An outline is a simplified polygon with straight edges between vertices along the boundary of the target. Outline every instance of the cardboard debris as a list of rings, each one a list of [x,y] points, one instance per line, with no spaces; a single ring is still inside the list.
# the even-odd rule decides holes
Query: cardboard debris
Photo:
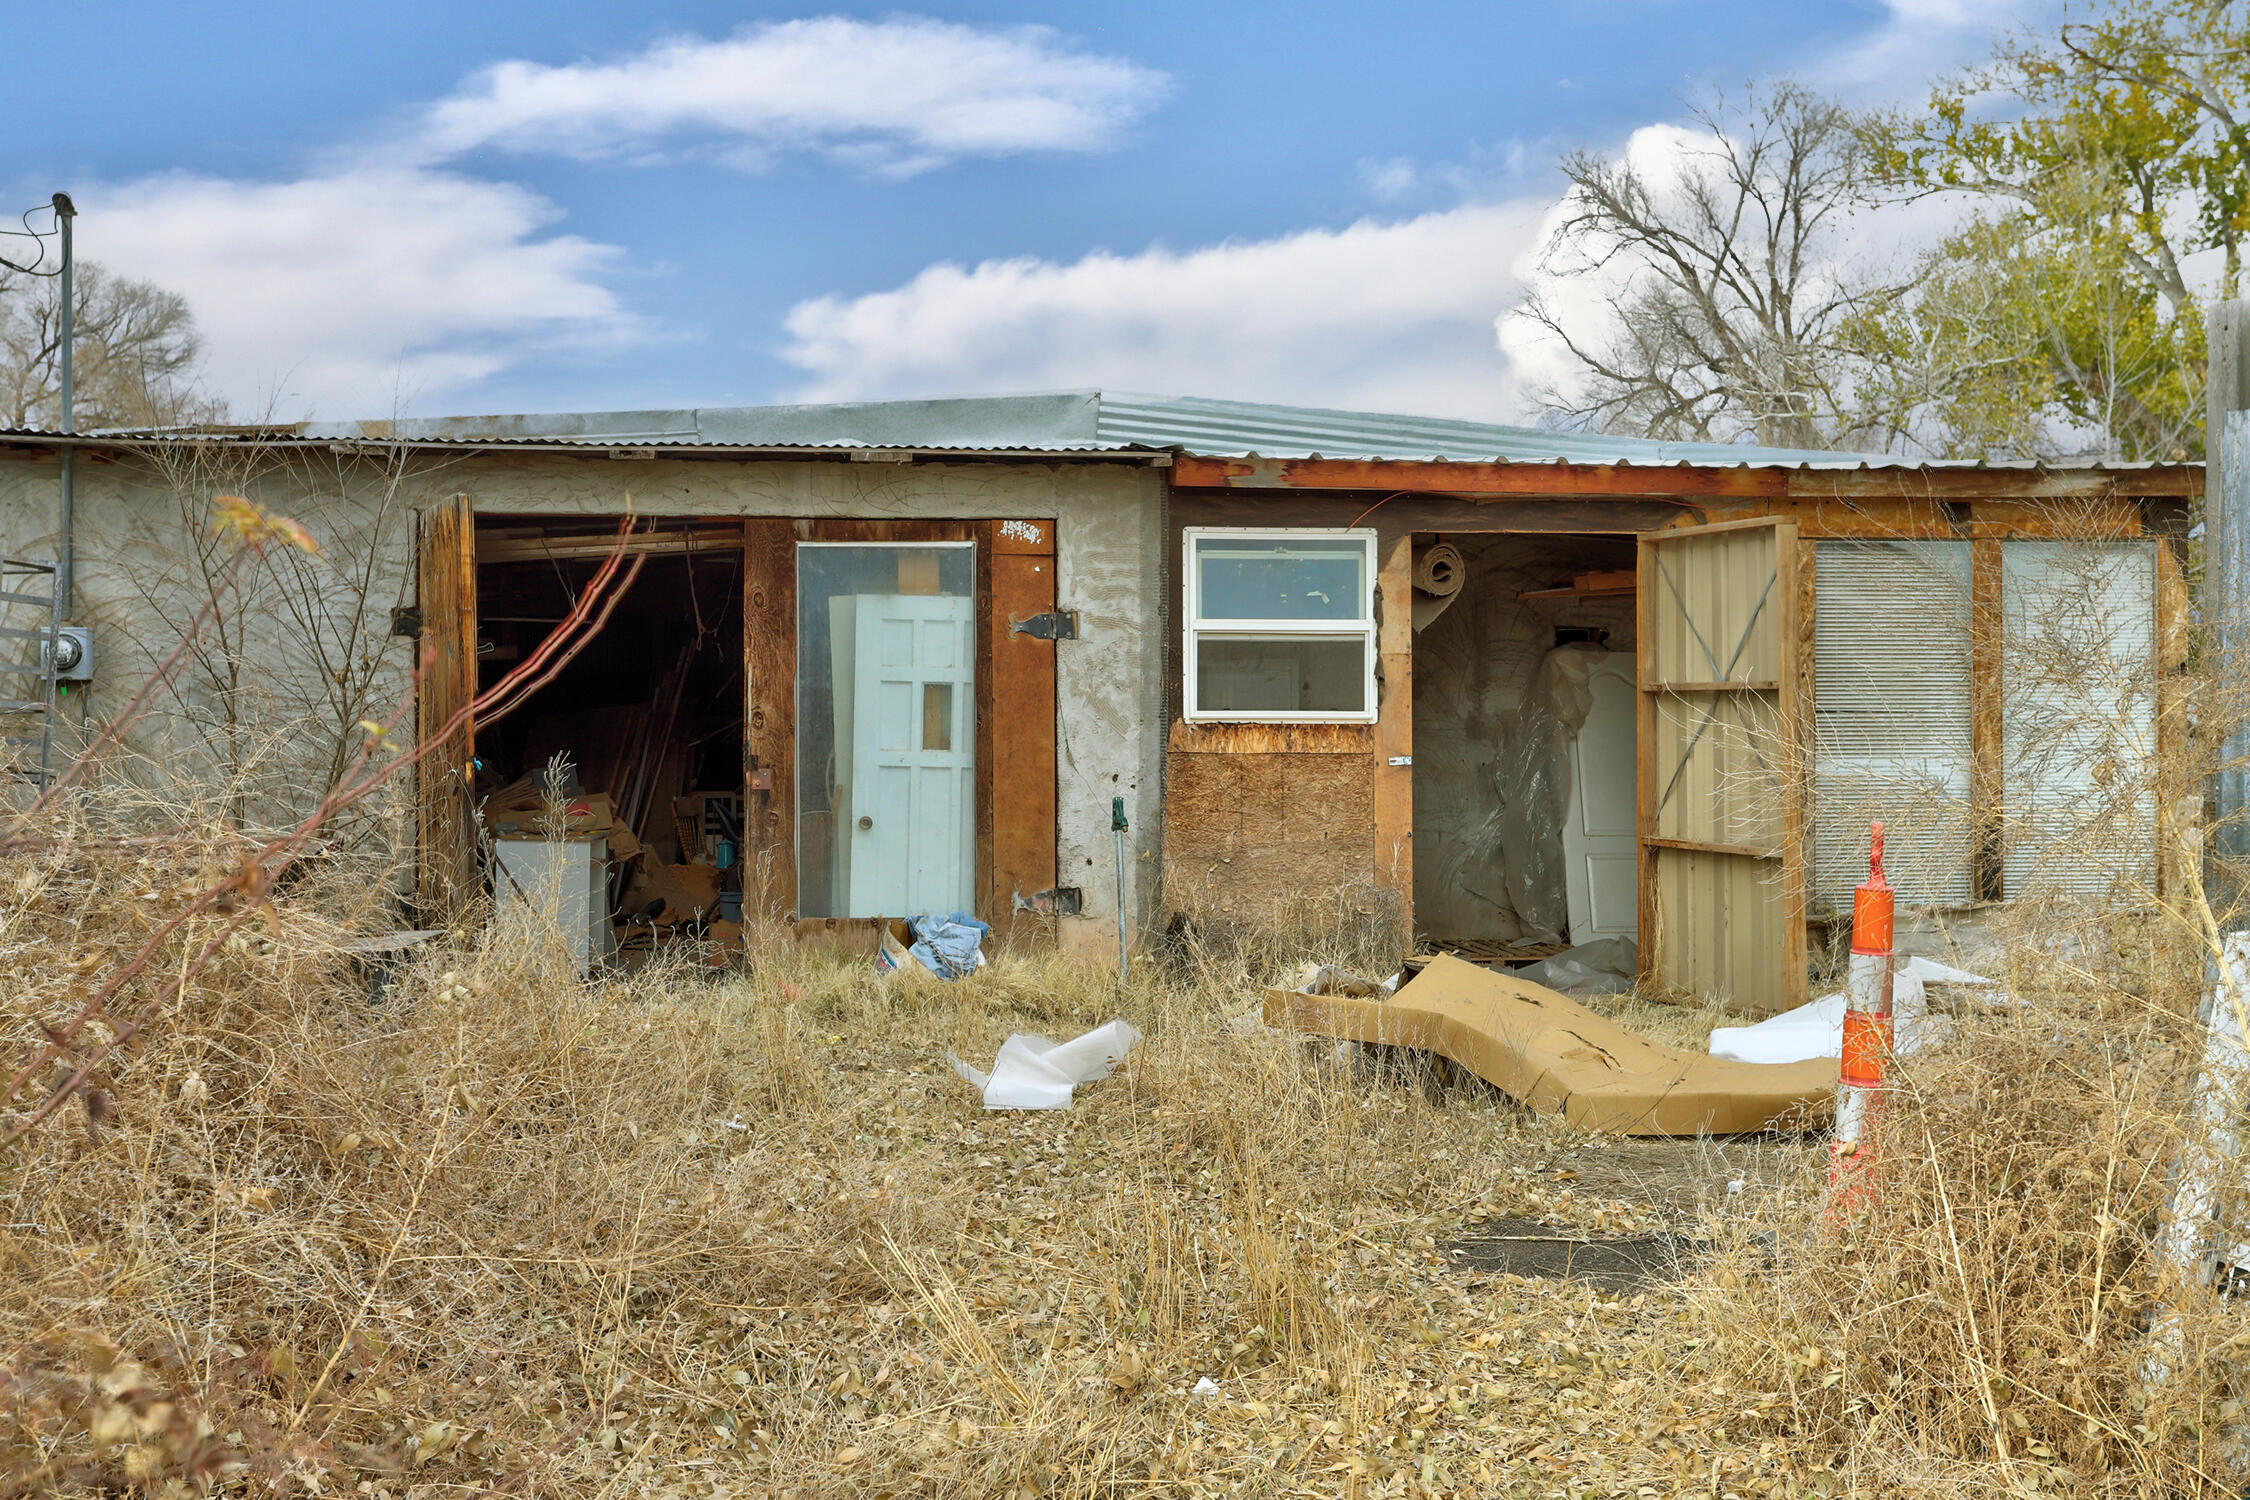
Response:
[[[651,855],[643,859],[626,888],[620,902],[621,909],[632,921],[646,920],[660,926],[677,925],[717,911],[719,892],[719,871],[703,864],[672,865],[663,863]],[[661,903],[652,915],[649,907]]]
[[[1729,1134],[1821,1124],[1832,1110],[1839,1065],[1831,1058],[1773,1066],[1736,1062],[1671,1049],[1644,1038],[1549,989],[1441,955],[1388,1001],[1315,996],[1293,991],[1270,991],[1264,1008],[1267,1024],[1304,1033],[1433,1052],[1473,1072],[1539,1113],[1561,1116],[1579,1128],[1638,1136]]]
[[[483,817],[494,838],[540,838],[548,835],[548,811],[542,787],[536,778],[524,777],[490,794],[483,801]],[[608,794],[578,792],[563,798],[564,836],[581,837],[612,832],[615,821]]]

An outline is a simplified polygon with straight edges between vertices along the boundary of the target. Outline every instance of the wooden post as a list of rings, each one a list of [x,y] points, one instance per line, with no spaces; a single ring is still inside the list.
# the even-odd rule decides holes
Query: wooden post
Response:
[[[1412,934],[1414,889],[1413,836],[1413,533],[1403,530],[1378,541],[1380,618],[1378,624],[1380,675],[1376,741],[1374,815],[1378,883],[1387,885],[1396,893],[1403,927]]]

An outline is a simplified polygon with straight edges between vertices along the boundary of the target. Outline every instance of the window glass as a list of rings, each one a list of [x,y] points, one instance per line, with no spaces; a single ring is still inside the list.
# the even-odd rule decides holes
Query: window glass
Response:
[[[1366,545],[1359,538],[1269,537],[1198,538],[1195,544],[1199,618],[1206,620],[1356,620],[1367,617]]]
[[[1362,713],[1366,709],[1367,641],[1361,636],[1294,638],[1233,638],[1205,636],[1197,643],[1196,712]]]

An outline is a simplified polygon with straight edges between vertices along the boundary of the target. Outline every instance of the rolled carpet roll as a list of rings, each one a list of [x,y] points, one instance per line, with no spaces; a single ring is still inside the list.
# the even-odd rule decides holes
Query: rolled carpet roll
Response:
[[[1465,562],[1457,548],[1448,543],[1435,543],[1418,550],[1414,559],[1413,580],[1415,589],[1438,598],[1447,598],[1459,592],[1465,581]]]
[[[1466,580],[1465,562],[1457,548],[1447,543],[1434,543],[1419,550],[1414,557],[1413,578],[1416,595],[1412,602],[1412,627],[1418,633],[1435,620],[1461,592]]]

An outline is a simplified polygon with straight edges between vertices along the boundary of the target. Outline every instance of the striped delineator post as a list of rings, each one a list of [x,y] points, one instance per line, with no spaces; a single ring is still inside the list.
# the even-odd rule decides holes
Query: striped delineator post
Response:
[[[1830,1210],[1848,1207],[1864,1188],[1858,1179],[1874,1159],[1885,1072],[1893,1043],[1893,892],[1882,872],[1884,825],[1878,820],[1871,826],[1869,878],[1854,891],[1852,935],[1829,1179]]]

